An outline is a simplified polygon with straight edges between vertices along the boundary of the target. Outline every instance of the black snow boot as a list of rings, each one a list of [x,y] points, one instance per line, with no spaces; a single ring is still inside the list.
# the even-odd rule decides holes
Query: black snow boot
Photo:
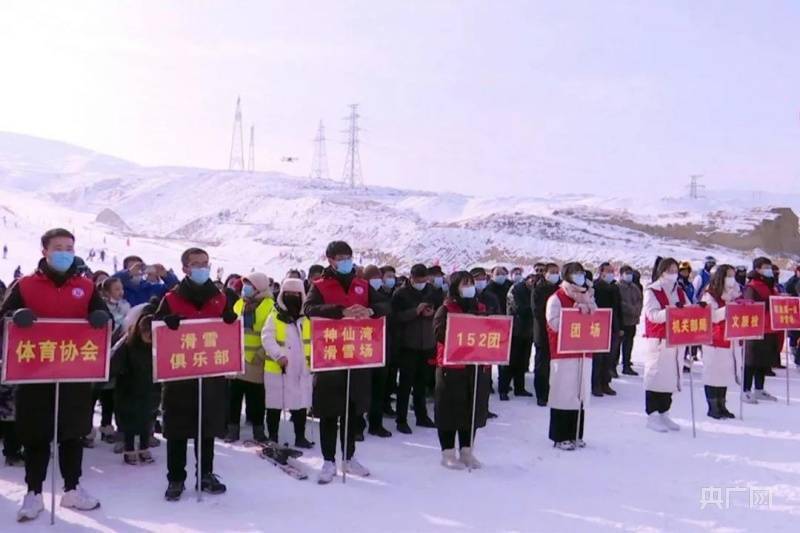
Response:
[[[704,388],[707,401],[708,405],[708,409],[707,416],[708,416],[714,419],[720,419],[724,417],[721,411],[717,391],[717,387],[714,387],[706,385]]]

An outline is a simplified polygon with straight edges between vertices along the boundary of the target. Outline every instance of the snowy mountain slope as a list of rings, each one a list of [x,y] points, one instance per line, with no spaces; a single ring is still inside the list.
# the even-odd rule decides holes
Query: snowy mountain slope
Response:
[[[158,246],[179,248],[191,242],[208,246],[217,265],[241,271],[262,267],[278,276],[284,268],[320,261],[326,242],[344,237],[356,248],[359,262],[391,262],[405,268],[418,261],[441,263],[447,269],[499,263],[529,265],[539,259],[576,259],[595,265],[609,258],[647,268],[657,253],[700,262],[708,252],[734,264],[745,263],[764,246],[772,246],[771,254],[788,259],[800,250],[796,219],[770,211],[777,206],[800,207],[800,195],[779,196],[763,193],[714,193],[713,199],[694,200],[669,198],[627,199],[572,194],[540,198],[518,196],[495,198],[372,187],[366,190],[346,189],[336,182],[293,177],[273,172],[248,173],[177,167],[144,167],[60,143],[0,133],[0,209],[25,211],[16,224],[30,235],[46,225],[79,225],[88,237],[81,241],[86,247],[110,247],[109,241],[126,243],[113,254],[125,255],[132,248],[155,245],[156,259],[170,261],[158,253]],[[94,216],[106,210],[102,220],[116,222],[115,227],[93,221]]]

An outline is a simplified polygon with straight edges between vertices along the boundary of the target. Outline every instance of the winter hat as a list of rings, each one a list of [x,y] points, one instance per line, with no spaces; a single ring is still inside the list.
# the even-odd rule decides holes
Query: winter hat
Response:
[[[428,268],[423,264],[416,264],[411,267],[410,274],[413,277],[422,278],[427,276],[429,272]]]
[[[299,293],[301,296],[301,306],[305,303],[306,297],[305,288],[303,280],[295,278],[285,278],[282,283],[279,294],[277,298],[277,302],[281,307],[285,309],[285,305],[283,301],[283,296],[284,292],[290,292]]]
[[[250,282],[258,293],[260,294],[268,292],[270,289],[270,283],[269,278],[264,274],[259,272],[255,272],[247,275],[242,278],[242,279]]]

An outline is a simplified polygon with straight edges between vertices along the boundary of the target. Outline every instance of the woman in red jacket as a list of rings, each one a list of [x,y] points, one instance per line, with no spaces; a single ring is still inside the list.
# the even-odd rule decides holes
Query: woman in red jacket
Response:
[[[474,279],[468,272],[462,271],[452,275],[447,298],[434,317],[434,334],[437,344],[435,399],[435,419],[442,451],[442,466],[452,469],[478,468],[482,466],[472,453],[472,416],[473,396],[476,368],[479,373],[477,392],[475,403],[475,429],[485,426],[488,414],[488,403],[491,378],[491,366],[444,366],[443,361],[448,313],[460,313],[480,315],[486,314],[486,308],[477,300]],[[455,445],[456,435],[459,441],[459,456],[456,458]]]

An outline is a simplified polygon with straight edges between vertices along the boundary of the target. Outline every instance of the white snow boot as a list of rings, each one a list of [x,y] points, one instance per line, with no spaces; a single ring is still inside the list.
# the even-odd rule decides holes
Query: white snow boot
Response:
[[[648,417],[646,428],[647,428],[657,432],[666,432],[669,430],[665,425],[661,416],[659,412],[652,412]]]
[[[37,518],[40,513],[44,510],[43,497],[41,493],[35,494],[32,490],[25,495],[21,506],[17,514],[17,522],[23,522],[33,520]]]
[[[78,485],[75,489],[65,492],[61,499],[60,504],[62,507],[85,511],[97,509],[100,505],[100,502],[95,498],[89,494],[81,487]]]
[[[473,455],[471,447],[464,447],[460,449],[460,455],[459,460],[467,467],[473,469],[478,469],[483,466],[481,462]]]
[[[321,470],[318,477],[318,484],[327,484],[331,482],[336,475],[337,471],[336,467],[336,463],[332,461],[325,461]]]
[[[105,426],[101,426],[100,429],[101,441],[108,443],[114,443],[116,440],[115,435],[116,431],[112,425]]]
[[[661,413],[661,418],[664,425],[668,430],[675,431],[680,431],[680,426],[676,423],[669,417],[667,413]]]
[[[756,390],[755,393],[755,398],[759,400],[772,401],[777,401],[777,398],[769,393],[765,390]]]
[[[457,458],[455,449],[450,449],[448,450],[443,450],[442,455],[441,464],[446,468],[454,470],[463,470],[466,466]]]
[[[576,446],[574,442],[569,440],[567,441],[562,441],[554,443],[554,447],[560,450],[565,451],[572,451],[576,450]]]
[[[361,477],[367,477],[371,475],[368,469],[362,465],[356,460],[356,459],[352,458],[345,462],[343,466],[343,471],[345,471],[349,474]]]
[[[742,399],[743,403],[752,404],[758,404],[758,401],[755,394],[753,392],[747,391],[748,392],[744,392],[743,397]]]

